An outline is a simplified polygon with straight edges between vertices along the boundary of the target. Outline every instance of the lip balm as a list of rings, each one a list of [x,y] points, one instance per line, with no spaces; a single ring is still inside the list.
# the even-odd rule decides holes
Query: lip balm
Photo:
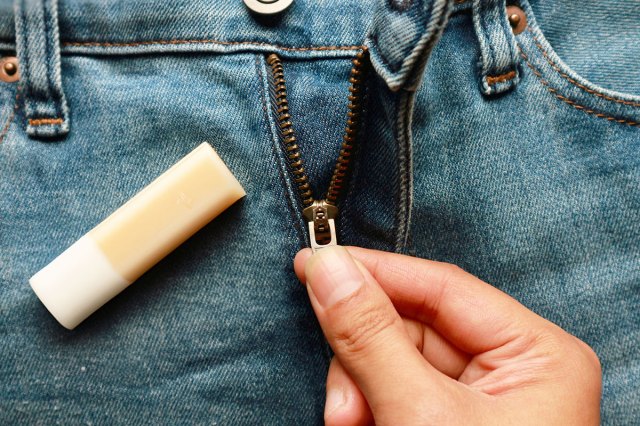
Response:
[[[29,280],[31,287],[50,313],[67,329],[72,329],[131,284],[153,266],[222,212],[246,194],[243,188],[210,145],[206,141],[143,189],[93,229],[82,237]]]

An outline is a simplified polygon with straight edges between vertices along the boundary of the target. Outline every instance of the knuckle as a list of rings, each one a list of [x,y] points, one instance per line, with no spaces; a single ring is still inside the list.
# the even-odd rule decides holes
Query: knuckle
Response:
[[[375,341],[383,336],[386,331],[397,327],[399,317],[389,310],[381,308],[370,303],[365,302],[358,304],[358,309],[349,316],[344,316],[339,327],[335,331],[333,336],[338,350],[343,353],[355,356],[366,353]]]
[[[571,372],[577,380],[588,385],[589,389],[596,390],[600,389],[602,378],[602,367],[598,356],[594,350],[586,343],[577,337],[570,334],[558,327],[562,332],[550,333],[556,344],[556,348],[552,351],[560,357],[560,362],[566,367],[565,372]]]
[[[441,281],[446,284],[450,285],[461,282],[466,282],[470,278],[478,279],[476,277],[470,274],[461,267],[455,264],[449,263],[442,263],[441,274]]]
[[[601,363],[597,354],[593,349],[593,348],[583,341],[576,337],[574,337],[580,347],[585,359],[585,362],[591,371],[595,372],[599,377],[602,373],[602,368]]]
[[[461,267],[455,264],[447,263],[446,269],[450,277],[450,278],[459,277],[459,276],[467,274],[467,272]]]
[[[554,325],[554,327],[540,331],[541,330],[532,330],[527,334],[531,341],[532,345],[539,347],[545,354],[551,357],[556,357],[563,359],[564,348],[566,347],[566,341],[565,332]]]
[[[572,345],[573,351],[573,361],[572,369],[576,383],[579,383],[581,388],[585,390],[585,395],[590,395],[595,399],[600,399],[602,391],[602,367],[599,359],[595,351],[586,343],[575,336],[571,336],[576,344]]]

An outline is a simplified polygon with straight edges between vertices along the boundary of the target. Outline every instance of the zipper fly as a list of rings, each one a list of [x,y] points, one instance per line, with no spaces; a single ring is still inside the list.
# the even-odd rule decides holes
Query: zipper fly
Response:
[[[275,54],[268,55],[267,62],[271,68],[270,85],[274,109],[278,122],[278,131],[300,200],[303,207],[303,216],[308,224],[311,248],[314,252],[325,247],[337,245],[336,228],[336,221],[338,214],[338,203],[343,193],[351,167],[353,154],[357,144],[357,139],[361,123],[364,93],[364,79],[367,70],[368,50],[364,49],[354,57],[349,80],[351,84],[349,88],[347,121],[342,143],[326,195],[320,200],[314,199],[294,131],[288,104],[286,83],[283,64],[279,56]]]

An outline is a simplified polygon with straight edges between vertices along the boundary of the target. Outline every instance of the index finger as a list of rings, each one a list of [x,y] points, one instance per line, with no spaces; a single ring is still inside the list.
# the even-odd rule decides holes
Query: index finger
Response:
[[[454,265],[386,252],[355,247],[347,247],[350,254],[364,265],[378,282],[402,315],[430,325],[458,348],[472,354],[485,352],[504,345],[522,334],[523,330],[538,326],[542,327],[544,320],[504,293]],[[303,250],[296,257],[295,268],[299,278],[305,282],[304,271],[299,267],[311,255]]]

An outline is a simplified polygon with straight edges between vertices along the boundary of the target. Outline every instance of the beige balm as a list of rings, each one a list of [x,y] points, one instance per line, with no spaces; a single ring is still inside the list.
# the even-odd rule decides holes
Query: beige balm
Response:
[[[68,329],[72,329],[132,283],[153,266],[222,212],[246,194],[242,187],[211,146],[207,143],[203,143],[147,186],[98,225],[77,241],[29,280],[31,286],[41,301],[58,322]]]

